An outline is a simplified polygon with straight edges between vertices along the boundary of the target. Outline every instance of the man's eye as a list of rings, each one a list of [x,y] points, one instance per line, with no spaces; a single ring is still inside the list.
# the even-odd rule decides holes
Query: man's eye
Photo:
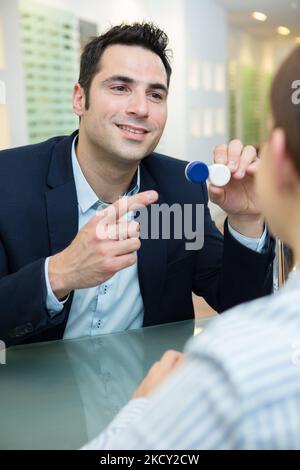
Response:
[[[161,95],[159,93],[151,92],[150,95],[150,97],[154,99],[156,101],[161,101],[163,99]]]
[[[122,85],[116,85],[118,86],[113,86],[111,89],[114,91],[121,92],[126,91],[126,87]]]

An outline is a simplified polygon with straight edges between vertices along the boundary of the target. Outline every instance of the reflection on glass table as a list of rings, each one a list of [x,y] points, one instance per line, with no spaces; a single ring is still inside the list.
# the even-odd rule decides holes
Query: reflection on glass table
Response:
[[[101,432],[126,402],[131,398],[132,394],[153,363],[161,357],[165,350],[172,349],[182,351],[185,343],[195,333],[199,333],[212,318],[187,321],[94,337],[83,338],[78,340],[59,341],[12,347],[7,352],[6,365],[0,366],[0,412],[1,416],[0,449],[74,449],[78,448]]]

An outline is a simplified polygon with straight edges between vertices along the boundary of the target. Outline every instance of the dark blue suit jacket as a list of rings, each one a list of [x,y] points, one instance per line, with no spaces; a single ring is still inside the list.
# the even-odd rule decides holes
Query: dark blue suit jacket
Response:
[[[46,287],[44,273],[45,258],[62,250],[74,239],[78,230],[78,206],[71,161],[71,147],[75,133],[68,137],[56,137],[42,143],[0,152],[0,338],[8,345],[27,342],[50,340],[62,338],[72,302],[72,294],[59,315],[51,319],[46,310]],[[203,248],[198,251],[185,251],[186,239],[144,239],[138,254],[138,272],[141,292],[144,304],[144,326],[177,321],[193,318],[192,290],[206,299],[208,303],[220,312],[238,303],[270,293],[272,284],[272,262],[273,258],[272,241],[268,241],[269,246],[264,254],[259,254],[248,249],[236,241],[229,233],[225,224],[224,240],[212,221],[207,206],[207,187],[188,183],[184,177],[185,162],[162,155],[153,153],[141,162],[141,191],[154,188],[160,195],[158,203],[178,204],[205,204],[205,240]]]

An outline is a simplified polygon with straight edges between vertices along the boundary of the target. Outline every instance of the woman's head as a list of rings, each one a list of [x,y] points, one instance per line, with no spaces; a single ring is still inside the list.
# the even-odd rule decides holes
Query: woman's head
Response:
[[[300,46],[293,51],[282,65],[274,79],[271,90],[271,105],[273,120],[273,127],[284,129],[286,149],[296,168],[300,176],[300,103],[298,103],[300,94],[295,87],[299,87],[300,81]],[[299,97],[296,101],[295,99],[296,95]]]
[[[300,229],[300,105],[297,98],[300,94],[296,90],[297,82],[300,78],[300,47],[297,47],[289,56],[282,65],[274,78],[271,90],[272,127],[268,141],[262,148],[260,166],[256,179],[257,191],[261,201],[262,210],[270,227],[272,232],[292,246],[294,245],[296,231]]]

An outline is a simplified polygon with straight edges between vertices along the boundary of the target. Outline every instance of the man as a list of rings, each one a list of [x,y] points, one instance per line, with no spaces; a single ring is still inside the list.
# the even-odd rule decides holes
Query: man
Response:
[[[279,293],[237,307],[213,321],[205,331],[189,342],[186,351],[186,358],[180,353],[169,351],[153,367],[135,394],[135,399],[128,404],[103,434],[85,448],[113,449],[299,449],[300,421],[300,317],[299,313],[300,297],[300,273],[299,268],[300,246],[300,107],[292,99],[292,83],[300,74],[300,46],[283,63],[273,83],[271,96],[274,126],[267,143],[263,149],[261,163],[257,176],[257,192],[270,229],[292,248],[297,265],[288,282]]]
[[[79,81],[74,87],[73,108],[80,121],[79,130],[69,137],[56,137],[40,144],[1,152],[0,157],[0,318],[1,338],[8,344],[86,336],[193,318],[192,291],[202,296],[219,312],[244,300],[255,298],[271,291],[273,245],[266,233],[254,192],[253,183],[257,157],[253,146],[244,147],[238,140],[216,148],[214,161],[227,163],[232,172],[232,180],[225,189],[211,188],[211,198],[227,212],[229,221],[225,225],[224,250],[222,237],[210,218],[206,186],[189,185],[184,176],[185,162],[153,153],[163,132],[167,116],[167,99],[171,70],[166,51],[168,41],[164,33],[150,24],[119,25],[89,43],[82,54]],[[184,239],[139,239],[139,226],[130,213],[139,206],[147,206],[154,202],[161,204],[205,204],[204,247],[197,251],[186,251]],[[113,239],[103,236],[105,226],[112,226],[118,236]],[[121,195],[128,196],[128,206],[124,210],[124,200],[118,201]],[[112,215],[117,210],[118,220],[113,220]]]

